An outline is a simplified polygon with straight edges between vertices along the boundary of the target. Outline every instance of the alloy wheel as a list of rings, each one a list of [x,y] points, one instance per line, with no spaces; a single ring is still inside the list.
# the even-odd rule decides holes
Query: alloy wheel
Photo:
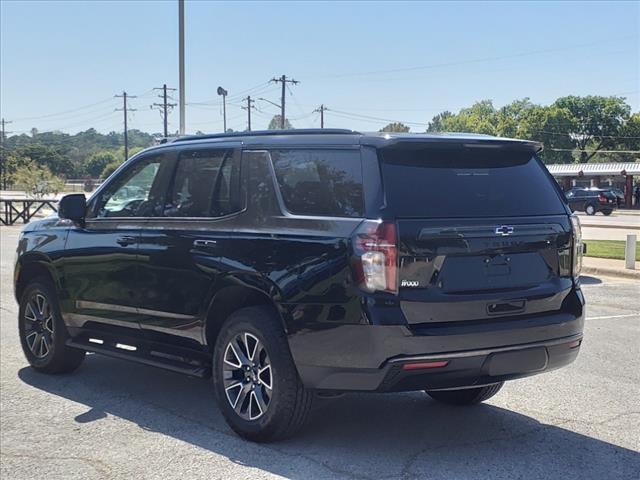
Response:
[[[238,416],[249,421],[256,420],[265,414],[271,401],[273,393],[273,373],[268,353],[265,347],[256,336],[247,332],[240,332],[226,345],[223,362],[223,380],[227,400]]]
[[[52,347],[54,339],[54,326],[53,311],[50,303],[44,295],[40,292],[34,292],[29,299],[25,307],[24,316],[24,333],[27,346],[31,352],[35,357],[40,359],[46,357],[50,351]]]

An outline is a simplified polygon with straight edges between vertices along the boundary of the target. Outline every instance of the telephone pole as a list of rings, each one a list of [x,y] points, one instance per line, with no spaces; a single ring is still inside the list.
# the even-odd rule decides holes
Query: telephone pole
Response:
[[[278,83],[282,83],[281,103],[280,108],[281,106],[281,115],[280,124],[281,129],[285,129],[285,91],[287,83],[296,84],[301,83],[293,79],[287,79],[286,75],[283,75],[279,78],[272,78],[270,82]]]
[[[247,110],[248,116],[248,131],[251,131],[251,109],[254,108],[253,104],[256,101],[249,96],[248,96],[243,100],[247,102],[247,106],[245,107],[240,107],[243,109]]]
[[[162,95],[158,95],[158,97],[163,99],[163,103],[153,103],[150,108],[157,107],[162,108],[162,112],[164,127],[164,138],[168,138],[168,109],[176,106],[176,103],[168,103],[168,96],[167,92],[177,90],[174,88],[168,88],[166,84],[163,84],[163,87],[159,88],[154,88],[154,90],[161,90],[163,91]]]
[[[179,135],[185,135],[185,127],[186,123],[185,112],[185,50],[184,27],[184,0],[178,0],[179,14],[179,118]]]
[[[12,133],[5,130],[5,125],[13,122],[7,121],[3,118],[1,120],[0,143],[0,173],[2,189],[7,190],[7,170],[6,166],[5,145],[6,133]]]
[[[318,112],[320,113],[321,125],[322,130],[324,127],[324,112],[328,110],[324,105],[323,103],[318,109],[314,110],[314,112]]]
[[[115,95],[116,98],[123,98],[123,109],[116,109],[116,111],[123,111],[124,115],[124,160],[126,161],[128,158],[128,129],[127,118],[128,112],[132,111],[136,111],[136,109],[128,108],[127,103],[127,98],[136,98],[136,96],[128,96],[126,92],[123,91],[122,95]]]

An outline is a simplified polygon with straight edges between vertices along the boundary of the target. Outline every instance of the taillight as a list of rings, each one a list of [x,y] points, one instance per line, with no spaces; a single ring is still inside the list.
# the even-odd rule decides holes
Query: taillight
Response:
[[[357,281],[362,289],[370,292],[382,291],[397,293],[397,237],[395,223],[389,222],[366,220],[358,228],[353,237],[353,246],[355,258],[354,267]]]
[[[580,222],[579,218],[575,215],[571,215],[571,221],[573,234],[572,271],[574,277],[576,278],[580,275],[582,264],[583,248],[581,228]]]

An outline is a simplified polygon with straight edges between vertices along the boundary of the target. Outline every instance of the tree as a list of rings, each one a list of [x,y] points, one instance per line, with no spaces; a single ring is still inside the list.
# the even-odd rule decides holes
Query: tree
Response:
[[[449,111],[445,111],[433,117],[431,121],[428,125],[427,132],[442,132],[446,131],[445,126],[449,119],[455,115]]]
[[[64,180],[55,176],[47,166],[38,165],[34,161],[29,160],[15,170],[12,176],[13,183],[24,190],[28,196],[32,196],[38,198],[53,194],[54,195],[60,192],[64,188],[65,184]]]
[[[394,132],[405,133],[409,132],[410,128],[402,123],[398,122],[394,122],[387,125],[380,130],[380,132]]]
[[[545,146],[540,158],[546,163],[574,163],[572,152],[575,146],[574,141],[568,133],[568,126],[573,124],[573,118],[567,110],[553,106],[535,106],[526,110],[520,119],[515,137],[540,142]]]
[[[106,165],[102,172],[99,178],[106,179],[123,163],[123,162],[119,160],[116,160]]]
[[[630,107],[622,97],[587,96],[585,97],[569,96],[557,99],[553,105],[566,110],[571,115],[571,120],[565,131],[573,140],[579,152],[579,163],[586,163],[600,150],[616,146],[620,131],[630,117]]]
[[[270,130],[280,130],[281,120],[281,115],[277,114],[275,115],[274,115],[268,126],[269,131]],[[285,129],[292,129],[294,128],[287,118],[285,118],[284,130]]]
[[[87,174],[92,177],[96,178],[101,175],[105,168],[108,164],[117,161],[116,154],[111,151],[101,151],[92,154],[89,156],[85,164],[84,168]]]

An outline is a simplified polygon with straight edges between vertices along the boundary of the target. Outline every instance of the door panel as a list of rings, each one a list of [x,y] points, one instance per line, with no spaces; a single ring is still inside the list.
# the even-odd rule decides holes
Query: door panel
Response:
[[[206,309],[218,277],[220,252],[227,248],[234,219],[242,208],[239,202],[239,151],[229,144],[214,148],[184,148],[179,154],[164,210],[164,217],[147,220],[140,236],[140,263],[138,273],[142,286],[140,301],[140,323],[146,335],[160,342],[164,336],[171,335],[174,342],[177,336],[187,343],[202,343],[203,323]]]
[[[67,239],[66,254],[64,265],[65,286],[68,293],[70,310],[67,314],[67,320],[70,326],[83,327],[87,323],[108,323],[113,325],[137,328],[136,307],[136,273],[138,241],[139,237],[138,224],[129,222],[100,220],[87,222],[85,228],[72,228]]]
[[[87,219],[84,225],[78,225],[70,229],[66,245],[64,265],[64,280],[68,296],[63,303],[66,307],[65,320],[69,326],[99,329],[108,326],[139,330],[140,285],[138,276],[140,228],[146,216],[163,207],[166,188],[166,171],[170,166],[172,155],[169,150],[142,155],[134,159],[114,178],[109,180],[89,202]]]

